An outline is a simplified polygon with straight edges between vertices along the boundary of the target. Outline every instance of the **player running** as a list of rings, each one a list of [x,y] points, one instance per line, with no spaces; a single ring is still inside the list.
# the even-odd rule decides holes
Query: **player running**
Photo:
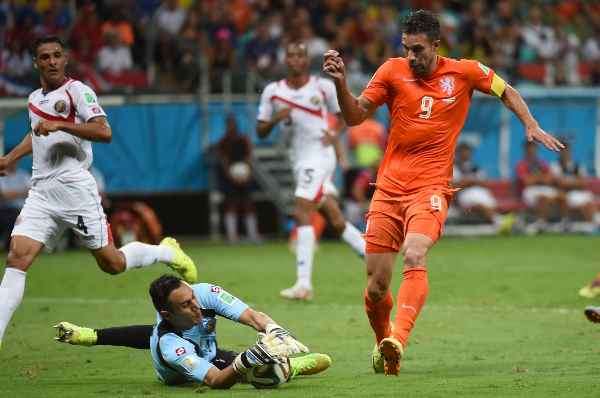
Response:
[[[286,51],[287,77],[266,86],[261,96],[257,119],[257,132],[260,138],[267,137],[275,126],[281,122],[284,131],[292,136],[290,155],[296,180],[294,216],[297,224],[297,246],[296,250],[297,282],[290,288],[281,291],[281,296],[288,299],[309,300],[313,298],[312,279],[312,272],[315,247],[315,234],[311,222],[312,214],[318,207],[325,212],[337,233],[362,257],[365,252],[365,241],[356,227],[346,221],[336,200],[337,191],[332,179],[336,168],[336,155],[334,147],[336,132],[328,129],[327,113],[339,115],[340,109],[336,99],[335,88],[332,81],[308,74],[310,61],[305,43],[295,42],[287,45]]]
[[[473,91],[477,90],[500,98],[504,105],[518,116],[525,127],[525,133],[529,141],[535,140],[556,151],[563,147],[559,141],[541,129],[518,92],[487,67],[476,61],[450,59],[436,54],[440,41],[440,24],[431,12],[420,10],[409,15],[404,23],[403,44],[407,56],[389,59],[377,71],[359,98],[352,95],[347,86],[344,63],[338,52],[331,50],[326,53],[323,70],[334,79],[342,115],[348,125],[358,125],[383,104],[387,104],[391,117],[390,133],[384,158],[379,169],[375,192],[367,217],[366,246],[368,279],[365,294],[366,312],[377,341],[372,358],[374,371],[396,376],[400,369],[400,362],[411,331],[428,294],[427,253],[441,235],[449,202],[454,190],[450,186],[456,142],[465,121]],[[389,287],[397,254],[401,251],[404,257],[403,281],[397,295],[397,308],[393,328],[390,321],[393,300]]]
[[[159,380],[168,385],[175,385],[193,381],[214,388],[228,388],[243,380],[250,368],[285,360],[288,356],[309,351],[306,347],[265,314],[256,311],[218,286],[202,283],[191,286],[174,276],[165,275],[152,282],[149,290],[154,306],[158,312],[156,325],[129,326],[95,330],[74,325],[68,322],[62,322],[55,326],[58,330],[58,341],[82,346],[104,345],[123,346],[141,349],[150,349],[153,365]],[[216,337],[216,315],[251,327],[259,333],[259,343],[240,354],[218,348]],[[325,370],[331,365],[331,358],[323,354],[310,354],[290,359],[291,377],[314,374]]]
[[[34,46],[34,64],[40,73],[41,88],[31,93],[28,101],[29,115],[33,133],[28,133],[20,144],[5,156],[0,157],[0,175],[4,173],[21,158],[33,152],[32,186],[11,234],[12,238],[5,271],[0,287],[0,346],[8,323],[23,297],[27,271],[44,246],[51,249],[66,229],[71,229],[91,252],[100,268],[109,274],[117,274],[133,268],[145,267],[160,261],[166,263],[189,281],[194,282],[197,278],[197,271],[193,262],[181,249],[174,239],[166,238],[157,246],[134,242],[117,250],[112,241],[111,233],[102,208],[96,182],[88,170],[92,163],[92,141],[110,143],[112,136],[111,128],[94,92],[84,84],[64,76],[68,58],[61,41],[56,37],[45,37],[37,40]]]

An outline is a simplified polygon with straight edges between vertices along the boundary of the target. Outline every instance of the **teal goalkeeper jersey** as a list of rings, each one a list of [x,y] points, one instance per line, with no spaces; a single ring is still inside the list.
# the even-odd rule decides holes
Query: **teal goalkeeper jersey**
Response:
[[[216,328],[216,316],[218,315],[237,322],[241,315],[249,307],[245,303],[230,294],[218,286],[204,283],[199,283],[191,286],[202,310],[203,318],[201,323],[186,331],[177,331],[170,329],[168,324],[157,313],[157,321],[151,337],[150,344],[153,365],[160,380],[167,384],[177,384],[187,381],[202,383],[209,369],[213,366],[212,362],[215,358],[217,351]]]

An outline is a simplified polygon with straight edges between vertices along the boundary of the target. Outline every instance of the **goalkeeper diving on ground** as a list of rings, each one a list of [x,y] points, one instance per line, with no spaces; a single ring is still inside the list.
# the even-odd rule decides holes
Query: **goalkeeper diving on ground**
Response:
[[[153,366],[160,381],[170,386],[191,382],[201,383],[213,388],[228,388],[239,382],[248,381],[253,371],[264,366],[289,363],[290,373],[289,378],[322,372],[331,365],[330,356],[316,353],[293,357],[295,355],[309,352],[307,347],[297,340],[286,330],[274,322],[268,315],[254,310],[242,301],[218,286],[205,283],[190,285],[173,275],[163,275],[151,283],[149,292],[157,313],[156,325],[129,326],[98,329],[77,326],[68,322],[62,322],[55,326],[58,336],[57,341],[81,346],[109,345],[151,350]],[[238,353],[221,349],[217,344],[216,325],[217,315],[251,327],[259,333],[258,341],[244,352]]]

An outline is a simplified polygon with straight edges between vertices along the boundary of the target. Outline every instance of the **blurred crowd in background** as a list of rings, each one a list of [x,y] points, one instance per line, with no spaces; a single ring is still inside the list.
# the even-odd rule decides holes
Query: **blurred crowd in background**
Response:
[[[402,55],[400,24],[402,17],[415,8],[431,9],[439,15],[442,27],[441,54],[459,58],[475,58],[490,66],[512,83],[528,83],[551,86],[600,84],[600,2],[585,0],[539,0],[535,1],[497,0],[377,0],[114,0],[0,0],[0,40],[2,47],[0,62],[0,95],[24,95],[37,84],[29,48],[36,36],[51,34],[62,36],[71,48],[71,75],[88,83],[100,92],[197,92],[203,81],[211,92],[231,91],[243,92],[260,90],[267,82],[282,75],[285,44],[292,40],[305,40],[318,70],[322,53],[329,48],[339,49],[345,58],[351,84],[358,91],[387,57]]]

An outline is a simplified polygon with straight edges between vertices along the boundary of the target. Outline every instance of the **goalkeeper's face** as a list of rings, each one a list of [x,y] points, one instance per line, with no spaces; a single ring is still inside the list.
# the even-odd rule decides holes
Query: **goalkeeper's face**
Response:
[[[191,288],[187,284],[183,283],[169,294],[169,309],[165,311],[160,311],[161,316],[170,322],[172,326],[180,330],[186,330],[200,323],[202,316],[200,306]]]
[[[437,50],[439,46],[439,40],[431,41],[429,37],[425,33],[411,34],[404,33],[402,36],[404,51],[410,67],[414,75],[421,78],[427,76],[432,73],[435,65],[435,61],[437,54]]]

